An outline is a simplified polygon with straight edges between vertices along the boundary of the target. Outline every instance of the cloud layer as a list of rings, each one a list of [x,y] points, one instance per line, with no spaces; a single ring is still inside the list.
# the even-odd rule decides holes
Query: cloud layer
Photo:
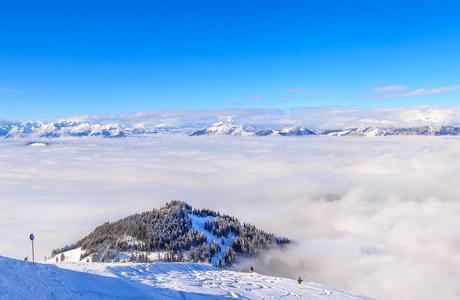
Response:
[[[249,124],[261,129],[265,127],[271,128],[286,125],[297,125],[312,129],[335,129],[354,128],[364,126],[391,126],[396,127],[433,126],[460,126],[460,106],[415,106],[413,107],[383,108],[361,109],[337,107],[298,107],[287,110],[279,109],[227,109],[205,110],[158,110],[132,113],[114,116],[89,116],[69,118],[69,120],[82,119],[94,122],[126,124],[142,123],[153,127],[159,124],[189,128],[205,127],[218,121],[231,122],[238,124]],[[315,97],[327,96],[319,94]]]
[[[385,99],[402,97],[402,98],[419,96],[442,93],[451,92],[457,90],[460,86],[460,84],[456,84],[456,85],[444,87],[434,88],[422,88],[414,90],[409,92],[401,93],[394,93],[388,94],[381,96],[376,97],[378,98]],[[396,92],[401,92],[406,90],[409,88],[406,86],[399,86],[395,85],[391,86],[380,87],[374,88],[374,91],[381,93]]]
[[[3,233],[12,218],[17,217],[0,247],[0,254],[21,259],[31,255],[29,233],[35,233],[36,258],[40,260],[53,249],[77,241],[103,222],[116,220],[127,215],[157,208],[174,199],[186,201],[196,208],[205,207],[236,216],[243,222],[249,222],[269,232],[295,240],[296,244],[279,254],[282,262],[270,272],[296,278],[307,273],[307,280],[383,299],[455,299],[460,295],[460,217],[460,174],[460,142],[454,138],[373,138],[293,137],[288,140],[283,137],[256,138],[163,136],[159,135],[149,138],[133,138],[110,140],[100,138],[54,139],[48,147],[25,147],[25,140],[4,140],[0,145],[0,198],[2,202],[0,213],[0,227]]]

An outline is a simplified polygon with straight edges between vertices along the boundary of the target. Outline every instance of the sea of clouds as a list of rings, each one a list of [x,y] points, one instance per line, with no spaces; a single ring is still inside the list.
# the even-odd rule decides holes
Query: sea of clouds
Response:
[[[35,260],[40,261],[54,249],[70,244],[90,233],[95,227],[107,221],[114,221],[131,214],[162,207],[171,200],[183,200],[197,208],[207,208],[235,216],[242,222],[248,222],[268,232],[294,240],[293,245],[271,256],[265,264],[254,265],[256,271],[294,278],[306,275],[306,280],[383,299],[457,299],[460,294],[460,139],[452,137],[321,137],[311,136],[289,137],[247,137],[213,136],[191,137],[181,134],[159,134],[147,137],[115,139],[93,138],[61,138],[48,140],[49,146],[29,147],[26,139],[5,139],[0,142],[0,232],[2,236],[14,216],[14,222],[0,245],[0,255],[21,259],[32,256],[29,234],[35,233]]]
[[[105,124],[114,123],[129,125],[136,124],[143,124],[148,127],[154,127],[160,124],[165,124],[171,127],[194,128],[202,128],[218,121],[229,122],[254,126],[259,129],[270,128],[277,128],[287,125],[303,126],[309,129],[340,129],[360,127],[403,127],[426,126],[460,126],[460,106],[425,106],[359,109],[355,108],[331,107],[299,107],[287,109],[223,109],[201,110],[185,110],[181,109],[171,110],[155,110],[117,115],[102,116],[98,115],[68,118],[68,120],[83,120]]]

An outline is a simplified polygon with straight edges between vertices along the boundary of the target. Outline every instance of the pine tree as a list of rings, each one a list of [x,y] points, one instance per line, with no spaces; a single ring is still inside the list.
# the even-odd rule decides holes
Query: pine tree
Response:
[[[222,268],[221,269],[223,268],[222,257],[223,256],[219,256],[219,259],[218,268]]]

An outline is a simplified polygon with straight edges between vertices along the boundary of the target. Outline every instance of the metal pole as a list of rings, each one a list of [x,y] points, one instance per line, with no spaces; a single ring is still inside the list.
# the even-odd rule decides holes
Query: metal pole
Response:
[[[33,266],[34,264],[34,246],[33,242],[34,238],[33,232],[31,235],[30,233],[30,237],[29,235],[31,242],[32,240],[32,250],[33,262]]]
[[[107,251],[111,244],[110,242],[109,244],[106,248],[101,258],[101,262],[104,257]]]

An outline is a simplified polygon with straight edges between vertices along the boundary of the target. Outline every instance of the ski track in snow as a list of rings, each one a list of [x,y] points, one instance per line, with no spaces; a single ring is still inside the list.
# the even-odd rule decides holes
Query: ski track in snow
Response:
[[[308,284],[303,284],[303,290],[298,290],[296,281],[294,280],[266,276],[255,273],[251,274],[216,269],[210,266],[194,264],[175,263],[165,264],[161,263],[152,265],[142,264],[135,264],[128,266],[107,266],[113,273],[119,277],[139,284],[161,289],[168,289],[177,292],[176,296],[181,298],[189,293],[206,295],[206,299],[213,298],[217,299],[224,298],[253,299],[365,299],[371,299],[340,291],[333,291],[321,286],[312,283]],[[199,295],[195,295],[191,298],[195,299]],[[187,295],[184,299],[189,299]]]
[[[162,263],[146,264],[66,262],[60,263],[47,263],[43,264],[27,262],[6,258],[0,256],[0,264],[2,268],[0,275],[0,299],[224,299],[305,299],[318,300],[322,299],[335,300],[370,300],[370,298],[338,290],[332,289],[313,283],[303,283],[303,289],[297,289],[297,280],[267,276],[255,273],[251,274],[217,269],[209,265],[186,263]]]

